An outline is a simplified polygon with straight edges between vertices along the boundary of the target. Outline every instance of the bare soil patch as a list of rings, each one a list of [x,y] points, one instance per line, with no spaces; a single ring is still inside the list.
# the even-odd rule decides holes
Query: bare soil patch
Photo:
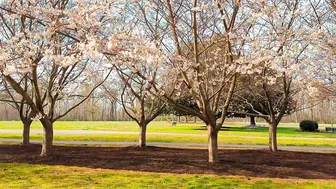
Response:
[[[39,145],[22,146],[18,145],[8,145],[0,144],[0,163],[21,163],[38,164],[57,165],[76,166],[120,170],[126,170],[165,173],[173,173],[230,175],[259,177],[282,178],[321,179],[336,179],[336,154],[301,152],[285,151],[271,152],[267,150],[220,150],[220,163],[214,165],[207,163],[207,150],[203,149],[184,149],[172,148],[150,147],[145,148],[133,147],[90,147],[68,146],[54,146],[54,156],[46,158],[39,157],[41,146]]]

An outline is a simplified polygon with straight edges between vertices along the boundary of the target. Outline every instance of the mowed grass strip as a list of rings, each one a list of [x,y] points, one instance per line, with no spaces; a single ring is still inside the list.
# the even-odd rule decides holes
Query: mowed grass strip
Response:
[[[55,135],[53,140],[76,141],[95,141],[118,142],[138,142],[138,134],[118,134],[80,135],[68,134],[66,135]],[[183,136],[165,135],[161,135],[147,134],[147,142],[154,142],[177,143],[201,143],[206,144],[208,139],[207,136]],[[278,146],[299,146],[322,147],[336,147],[336,140],[327,140],[291,138],[278,138]],[[252,145],[268,145],[268,138],[251,138],[232,136],[219,136],[218,140],[220,144],[229,144]],[[23,137],[19,134],[5,134],[1,133],[0,138],[13,139],[20,139]],[[32,140],[42,140],[43,138],[42,134],[34,134],[30,136]]]
[[[314,180],[292,179],[279,179],[227,176],[205,175],[181,174],[149,173],[130,171],[125,171],[102,169],[96,169],[81,167],[54,165],[55,166],[45,165],[38,165],[11,163],[0,163],[0,188],[226,188],[253,188],[257,189],[262,188],[297,188],[301,189],[332,188],[336,187],[336,181],[332,180]]]
[[[54,124],[54,130],[81,130],[104,131],[116,131],[139,132],[139,127],[135,122],[127,121],[105,122],[107,121],[59,121]],[[148,132],[182,133],[187,134],[206,134],[207,132],[204,123],[196,122],[198,123],[178,123],[177,126],[171,126],[168,122],[164,121],[153,121],[148,126]],[[336,138],[336,133],[314,132],[300,132],[298,124],[290,123],[281,123],[278,129],[278,136],[289,137],[323,138]],[[255,136],[266,137],[268,136],[268,131],[267,124],[262,123],[266,128],[250,129],[243,128],[249,123],[238,123],[226,122],[224,127],[220,133],[224,135]],[[0,129],[11,129],[22,130],[22,123],[18,121],[0,121]],[[34,130],[42,130],[42,125],[38,122],[33,122],[31,129]],[[320,130],[324,131],[325,124],[320,126]]]
[[[132,121],[58,121],[54,123],[54,130],[89,130],[110,131],[138,131],[138,126],[136,122]],[[204,126],[204,123],[186,123],[180,124],[178,123],[179,127],[172,127],[168,122],[164,121],[153,121],[148,126],[148,132],[169,132],[186,133],[184,132],[191,133],[204,133],[206,130],[200,130],[200,126]],[[0,121],[0,129],[22,129],[22,123],[19,121]],[[37,121],[34,121],[31,126],[31,129],[42,129],[41,123]]]

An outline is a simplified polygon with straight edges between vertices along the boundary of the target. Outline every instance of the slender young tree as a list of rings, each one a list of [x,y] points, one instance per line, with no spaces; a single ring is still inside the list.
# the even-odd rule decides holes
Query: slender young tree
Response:
[[[120,97],[121,101],[121,104],[127,115],[131,117],[135,121],[136,121],[140,129],[139,134],[139,147],[146,147],[146,137],[147,125],[152,121],[159,115],[162,113],[165,107],[165,103],[160,100],[159,98],[148,93],[148,87],[150,87],[147,82],[147,81],[129,71],[118,69],[119,75],[121,79],[125,86],[124,86]],[[146,68],[142,71],[147,72],[151,69],[150,68]]]
[[[290,1],[281,1],[274,0],[265,2],[264,6],[272,6],[273,8],[269,10],[266,9],[262,20],[258,24],[262,28],[260,31],[260,36],[262,39],[253,44],[251,50],[258,53],[252,53],[250,59],[254,61],[260,57],[265,57],[265,53],[270,58],[255,65],[260,67],[260,71],[253,75],[254,79],[252,85],[256,86],[257,90],[253,90],[252,95],[258,95],[264,103],[259,103],[260,107],[263,104],[263,110],[267,112],[267,116],[261,116],[269,123],[269,147],[271,151],[277,151],[277,128],[283,116],[289,113],[288,110],[292,109],[292,100],[298,91],[296,88],[297,84],[306,72],[305,65],[309,61],[309,57],[306,52],[311,43],[311,40],[317,33],[303,24],[302,16],[306,7],[305,2],[300,0]],[[262,115],[262,111],[257,114]],[[265,36],[273,36],[269,38]],[[300,72],[301,69],[305,71]]]
[[[7,80],[3,79],[3,83],[5,98],[0,100],[0,101],[4,101],[6,102],[14,108],[18,113],[23,126],[22,140],[22,144],[25,145],[29,145],[30,143],[30,129],[33,117],[35,116],[30,107],[25,103],[24,99],[8,86],[6,81]],[[28,75],[24,75],[26,76],[23,76],[23,80],[20,82],[23,82],[23,89],[28,92],[32,92],[28,79]]]
[[[244,79],[243,86],[244,90],[239,91],[235,94],[235,98],[234,103],[230,109],[233,113],[238,114],[244,115],[252,117],[259,117],[264,119],[269,125],[269,149],[272,151],[277,151],[277,127],[284,115],[289,115],[295,111],[296,106],[296,102],[294,99],[298,91],[298,87],[294,87],[293,81],[288,79],[283,76],[276,78],[276,81],[273,83],[268,82],[266,85],[264,82],[264,73],[248,76],[248,79]]]

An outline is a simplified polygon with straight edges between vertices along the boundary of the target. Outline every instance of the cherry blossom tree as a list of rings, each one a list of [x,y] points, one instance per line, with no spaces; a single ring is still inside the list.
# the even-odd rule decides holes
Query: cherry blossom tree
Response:
[[[292,114],[295,110],[296,106],[296,100],[295,102],[296,95],[299,91],[299,88],[292,83],[294,79],[293,75],[289,78],[285,78],[284,76],[278,77],[274,83],[264,82],[264,74],[254,74],[248,77],[250,78],[243,84],[244,90],[238,91],[235,95],[235,100],[232,102],[240,102],[232,105],[234,106],[229,108],[233,113],[240,114],[252,117],[259,117],[264,119],[269,125],[269,149],[272,151],[277,151],[277,128],[283,116]]]
[[[43,125],[45,133],[41,156],[52,154],[53,122],[65,115],[87,99],[107,78],[113,70],[102,68],[101,63],[107,60],[118,69],[122,80],[126,83],[125,91],[144,86],[147,91],[139,91],[131,94],[140,96],[135,102],[144,102],[145,97],[152,96],[170,103],[179,109],[198,117],[207,124],[208,140],[209,162],[214,163],[219,162],[218,149],[218,133],[226,119],[230,103],[234,94],[238,79],[242,76],[256,74],[256,86],[260,86],[268,104],[270,131],[270,149],[276,151],[276,130],[292,95],[293,83],[300,79],[298,69],[305,73],[311,73],[300,66],[310,58],[306,51],[319,52],[321,47],[310,48],[313,39],[321,37],[321,32],[310,26],[302,24],[307,5],[303,0],[256,0],[248,1],[236,0],[174,1],[170,0],[114,1],[70,1],[66,0],[54,1],[4,1],[0,3],[0,13],[2,17],[0,61],[1,71],[6,81],[22,98]],[[56,102],[72,95],[84,98],[60,115],[55,115],[54,109]],[[177,102],[181,94],[187,92],[197,105],[197,110]],[[274,84],[282,87],[281,108],[274,106],[272,97]],[[27,93],[20,82],[27,74],[33,93]],[[92,84],[87,93],[76,88],[75,82]],[[122,15],[127,5],[132,14]],[[223,112],[218,120],[217,112]],[[323,38],[327,45],[330,41]],[[96,75],[105,76],[99,79]],[[71,94],[79,91],[78,95]]]
[[[335,32],[336,24],[336,14],[333,8],[335,4],[335,1],[330,1],[330,5],[324,1],[316,1],[310,0],[309,5],[310,11],[306,13],[304,18],[305,24],[314,29],[318,31],[317,35],[315,36],[311,46],[308,50],[309,50],[310,57],[311,61],[307,65],[309,74],[305,75],[305,80],[307,80],[307,89],[312,99],[327,100],[334,100],[336,93],[336,88],[335,83],[336,79],[335,75],[336,71],[336,50]]]
[[[0,101],[2,101],[6,102],[10,105],[15,109],[16,109],[19,115],[19,117],[23,125],[22,142],[23,145],[27,145],[30,144],[30,130],[31,124],[33,120],[31,119],[35,116],[31,109],[25,102],[23,98],[19,95],[11,88],[8,85],[5,79],[3,79],[3,85],[2,83],[3,89],[1,90],[3,94],[1,97]],[[28,80],[28,75],[24,76],[21,82],[23,83],[23,89],[29,93],[32,93],[31,86]]]
[[[187,112],[198,117],[207,124],[209,140],[209,162],[218,162],[218,133],[225,120],[231,100],[233,96],[237,82],[238,76],[256,74],[260,78],[256,84],[261,87],[269,105],[271,114],[270,125],[270,149],[276,151],[276,132],[277,126],[287,109],[289,100],[293,93],[293,83],[298,74],[296,70],[307,61],[307,56],[304,52],[310,44],[311,38],[317,33],[312,33],[309,27],[302,26],[300,15],[305,13],[304,2],[299,0],[293,1],[281,1],[277,0],[267,1],[205,1],[181,2],[166,0],[168,1],[152,1],[145,4],[147,12],[154,10],[158,11],[170,26],[169,39],[163,40],[169,45],[161,45],[165,47],[174,44],[173,48],[166,48],[168,52],[177,54],[169,57],[164,66],[168,75],[175,84],[172,95],[172,88],[166,90],[160,82],[148,80],[151,85],[151,91],[183,111]],[[176,102],[183,90],[187,91],[198,106],[199,111]],[[280,109],[272,104],[271,94],[273,85],[280,85],[283,90]],[[217,121],[216,112],[222,112],[222,116]],[[135,65],[130,65],[133,69],[137,70]],[[139,72],[135,71],[144,78],[147,78]],[[283,82],[275,82],[279,80]]]
[[[125,86],[123,87],[120,99],[121,99],[121,104],[127,115],[131,117],[135,121],[136,121],[140,129],[139,136],[139,147],[146,147],[146,135],[147,125],[163,112],[164,108],[165,108],[166,104],[156,96],[152,95],[148,92],[148,87],[150,87],[147,82],[140,77],[133,73],[126,70],[121,70],[123,69],[118,68],[119,75],[121,79]],[[148,67],[143,69],[143,74],[151,75],[144,72],[150,72],[155,73],[155,69],[151,71]]]
[[[310,60],[310,55],[307,50],[312,47],[312,41],[320,32],[305,24],[303,19],[307,12],[307,7],[306,2],[300,0],[292,1],[280,1],[272,0],[264,3],[264,13],[263,18],[258,24],[262,28],[260,34],[261,40],[256,41],[251,47],[255,53],[250,54],[254,57],[268,57],[266,61],[261,62],[258,65],[261,69],[253,75],[253,82],[257,90],[252,91],[252,95],[257,96],[265,100],[264,109],[268,116],[262,116],[269,124],[269,147],[271,151],[277,151],[277,128],[283,116],[288,113],[287,111],[291,109],[294,96],[299,90],[297,87],[305,83],[304,75],[310,74],[307,64]],[[257,115],[263,115],[260,111]]]
[[[34,119],[40,120],[43,126],[44,134],[41,156],[47,156],[52,154],[53,132],[53,123],[57,120],[64,116],[83,102],[92,94],[92,92],[102,84],[111,71],[106,73],[106,69],[96,69],[104,59],[101,52],[108,53],[114,50],[104,50],[108,39],[99,38],[99,32],[105,28],[101,24],[111,18],[106,15],[111,15],[110,10],[111,2],[107,3],[103,1],[72,1],[62,0],[60,1],[2,1],[0,5],[1,25],[1,55],[0,62],[1,66],[0,70],[8,85],[16,92],[21,95],[24,102],[28,105],[35,116]],[[56,115],[54,110],[57,102],[61,100],[73,96],[78,97],[82,97],[79,101],[59,115]],[[33,91],[31,92],[26,91],[22,81],[26,76]],[[85,91],[75,87],[86,83],[89,89]],[[95,75],[100,75],[105,77],[98,77]]]
[[[237,61],[245,50],[246,38],[252,30],[257,17],[251,17],[244,8],[244,4],[240,1],[206,1],[202,4],[196,0],[191,3],[184,1],[145,1],[145,4],[147,12],[158,11],[160,16],[169,24],[168,39],[162,40],[163,44],[157,44],[165,54],[175,54],[164,57],[164,62],[158,61],[151,61],[155,66],[160,65],[160,68],[166,70],[160,77],[168,79],[161,79],[161,82],[152,80],[139,72],[136,71],[136,65],[130,65],[138,75],[147,80],[151,86],[150,92],[159,96],[164,100],[172,104],[177,108],[198,117],[206,123],[208,127],[209,143],[209,162],[218,162],[218,142],[217,144],[218,133],[224,122],[228,107],[233,94],[237,78],[239,72],[253,69],[246,67],[247,63]],[[184,89],[187,91],[199,108],[198,110],[179,104],[177,100]],[[220,110],[224,112],[218,123],[216,121],[216,113]],[[165,83],[168,80],[173,83],[174,88],[164,86],[172,86]],[[220,107],[220,100],[225,99],[224,105]],[[248,8],[258,13],[261,10]]]

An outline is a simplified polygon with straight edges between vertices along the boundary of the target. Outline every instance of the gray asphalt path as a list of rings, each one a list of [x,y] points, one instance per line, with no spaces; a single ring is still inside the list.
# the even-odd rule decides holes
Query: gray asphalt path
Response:
[[[56,145],[107,145],[128,146],[136,145],[139,143],[135,142],[117,142],[95,141],[63,141],[55,140],[54,143]],[[147,145],[150,146],[172,147],[197,147],[206,148],[208,144],[202,143],[175,143],[153,142],[147,142]],[[335,152],[336,154],[336,148],[316,147],[293,146],[278,146],[279,150],[284,150],[305,151],[322,151]],[[262,145],[239,145],[223,144],[219,144],[220,149],[221,148],[230,148],[251,149],[268,149],[268,146]],[[0,139],[0,142],[2,142],[21,143],[21,140],[17,139]],[[32,145],[33,144],[42,144],[42,140],[31,140]]]
[[[114,131],[102,131],[82,130],[54,130],[54,134],[57,135],[65,135],[69,134],[74,135],[104,135],[104,134],[108,135],[131,134],[137,135],[140,133],[138,132],[134,132]],[[171,135],[178,136],[208,136],[205,134],[198,134],[178,133],[157,132],[147,132],[147,135],[166,135],[173,136]],[[321,140],[332,141],[336,141],[336,138],[317,138],[297,137],[287,137],[279,136],[278,138],[286,139],[303,140]],[[269,138],[266,136],[251,136],[235,135],[229,134],[231,135],[219,133],[220,136],[236,137],[253,138]],[[22,132],[21,130],[7,129],[0,129],[0,135],[1,133],[8,134],[21,134]],[[43,130],[31,130],[31,134],[43,134]]]

